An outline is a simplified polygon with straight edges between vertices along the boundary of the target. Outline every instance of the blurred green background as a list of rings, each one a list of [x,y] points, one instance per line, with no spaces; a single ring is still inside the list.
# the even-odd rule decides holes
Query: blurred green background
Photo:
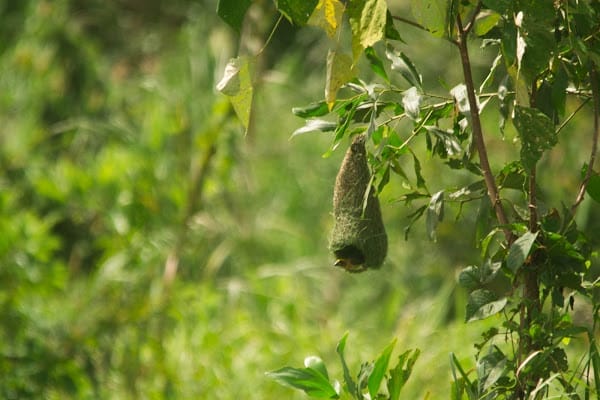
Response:
[[[393,178],[381,197],[390,243],[388,259],[381,271],[352,275],[333,268],[327,249],[333,184],[344,148],[323,159],[333,137],[318,133],[290,139],[291,133],[304,123],[290,109],[323,98],[327,39],[312,27],[297,31],[284,21],[261,57],[253,123],[246,137],[227,100],[214,89],[229,58],[240,52],[254,54],[261,48],[278,18],[270,1],[258,1],[250,10],[241,39],[216,17],[216,0],[110,0],[0,0],[0,397],[8,399],[38,398],[183,399],[265,399],[305,397],[268,380],[263,373],[287,365],[301,365],[304,357],[315,353],[325,360],[333,376],[342,377],[334,346],[348,330],[347,358],[356,372],[361,361],[373,359],[394,337],[398,337],[397,351],[418,347],[423,351],[404,393],[407,398],[446,398],[451,383],[449,352],[472,367],[478,333],[494,321],[463,324],[465,295],[456,285],[456,271],[479,260],[474,233],[463,227],[475,219],[478,205],[465,205],[460,223],[455,221],[459,209],[448,209],[436,243],[429,242],[421,223],[412,229],[408,242],[403,239],[411,208],[396,201],[403,191],[401,179]],[[581,115],[561,137],[561,144],[546,157],[540,178],[548,204],[572,201],[580,164],[588,155],[589,116]],[[438,94],[460,82],[460,71],[449,45],[404,27],[405,49]],[[495,167],[518,154],[509,129],[503,139],[493,112],[489,112],[490,149]],[[423,166],[431,191],[470,182],[468,176],[455,176],[437,160]],[[599,229],[599,207],[585,201],[578,222],[591,233]],[[493,53],[473,47],[479,77]]]

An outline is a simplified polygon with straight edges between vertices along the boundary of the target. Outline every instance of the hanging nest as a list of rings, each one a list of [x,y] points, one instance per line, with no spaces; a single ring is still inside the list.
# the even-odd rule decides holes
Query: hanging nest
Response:
[[[366,156],[365,135],[358,135],[354,139],[344,158],[335,182],[333,201],[333,212],[335,221],[330,243],[330,248],[336,259],[334,265],[345,269],[350,272],[362,272],[369,268],[380,268],[387,254],[387,236],[383,222],[378,198],[374,194],[374,189],[370,184],[371,178]]]

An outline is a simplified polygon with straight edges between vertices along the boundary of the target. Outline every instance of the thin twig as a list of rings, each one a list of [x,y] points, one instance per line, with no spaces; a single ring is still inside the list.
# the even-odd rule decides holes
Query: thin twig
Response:
[[[427,32],[431,32],[429,30],[422,25],[414,21],[407,19],[403,17],[393,15],[392,18],[399,21],[404,23],[418,28]]]
[[[464,28],[465,37],[470,32],[474,25],[475,20],[479,13],[481,9],[482,5],[481,1],[479,1],[473,13],[469,22]]]
[[[537,230],[537,222],[538,218],[537,207],[536,179],[536,164],[534,163],[529,174],[528,200],[529,216],[529,228],[530,232],[535,233]],[[531,86],[530,107],[532,108],[536,108],[537,90],[537,80],[534,80]]]
[[[590,67],[590,77],[593,100],[594,124],[594,129],[592,143],[592,148],[585,176],[581,183],[579,191],[571,210],[572,215],[574,215],[580,203],[583,201],[589,181],[592,175],[597,151],[597,146],[600,133],[599,121],[600,109],[600,95],[598,85],[598,78],[595,65],[593,63]]]
[[[258,55],[262,54],[265,49],[268,45],[273,37],[279,25],[283,18],[283,14],[280,14],[280,15],[269,35],[267,39],[262,47],[258,52],[257,55]]]
[[[472,123],[473,139],[479,155],[480,164],[486,185],[487,191],[498,221],[503,226],[503,232],[509,244],[514,240],[512,232],[506,227],[509,222],[502,204],[496,182],[490,166],[480,120],[479,115],[479,110],[476,98],[467,44],[467,33],[463,27],[460,14],[457,14],[456,19],[459,32],[458,37],[457,44],[461,58],[461,62],[466,85]]]
[[[580,103],[576,110],[575,110],[562,122],[558,128],[557,128],[556,132],[557,136],[561,131],[571,120],[587,103],[590,99],[586,99]]]
[[[392,18],[403,23],[410,25],[426,32],[431,33],[432,33],[429,29],[422,25],[416,22],[409,19],[407,19],[403,17],[393,15]],[[457,43],[454,39],[450,37],[444,36],[444,39],[454,44],[458,44]]]

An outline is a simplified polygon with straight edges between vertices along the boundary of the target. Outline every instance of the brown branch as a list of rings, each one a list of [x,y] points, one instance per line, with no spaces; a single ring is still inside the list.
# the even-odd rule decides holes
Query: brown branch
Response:
[[[479,1],[473,13],[469,22],[464,28],[464,30],[465,36],[469,34],[474,25],[475,20],[481,9],[482,5],[481,1]]]
[[[458,39],[456,43],[459,49],[465,82],[467,89],[467,93],[471,114],[473,138],[476,147],[488,194],[496,215],[498,222],[504,226],[503,230],[505,237],[510,244],[514,239],[512,232],[506,227],[509,222],[500,199],[498,188],[490,166],[485,143],[483,135],[477,100],[475,96],[475,89],[471,70],[471,66],[467,44],[467,32],[464,27],[459,13],[456,17],[458,29]]]
[[[592,175],[597,151],[597,146],[600,133],[599,121],[600,109],[600,95],[598,85],[598,78],[595,65],[593,63],[590,67],[590,77],[593,101],[594,123],[594,128],[591,153],[584,179],[581,183],[580,188],[574,203],[571,208],[571,214],[574,215],[580,203],[583,201],[589,181]]]

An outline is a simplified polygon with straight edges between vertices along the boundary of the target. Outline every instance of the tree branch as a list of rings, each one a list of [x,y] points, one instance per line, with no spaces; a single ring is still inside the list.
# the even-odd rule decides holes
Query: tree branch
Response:
[[[509,222],[500,199],[498,188],[490,166],[482,130],[477,101],[475,94],[475,89],[471,70],[471,66],[467,44],[467,39],[468,33],[463,26],[460,14],[456,15],[458,30],[458,39],[456,43],[459,49],[465,82],[467,89],[467,94],[470,108],[472,124],[473,138],[478,154],[488,194],[496,215],[498,222],[502,225],[507,226]],[[506,239],[510,244],[514,240],[512,232],[504,226],[503,231]]]
[[[475,20],[481,9],[482,5],[481,1],[479,1],[473,13],[469,22],[464,28],[464,30],[465,36],[469,34],[474,25]]]
[[[598,77],[595,65],[592,63],[590,67],[590,78],[593,102],[594,122],[594,128],[591,153],[584,179],[581,183],[580,188],[574,203],[571,208],[571,214],[574,215],[580,203],[583,201],[589,181],[592,175],[597,151],[597,146],[600,133],[599,121],[600,109],[600,95],[598,85]]]

